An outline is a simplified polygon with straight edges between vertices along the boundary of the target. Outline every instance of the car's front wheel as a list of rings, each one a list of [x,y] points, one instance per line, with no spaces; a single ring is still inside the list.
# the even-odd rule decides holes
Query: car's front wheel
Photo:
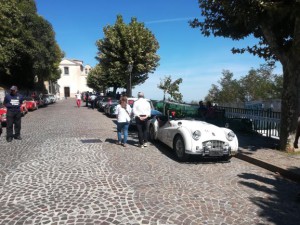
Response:
[[[174,140],[173,147],[173,148],[178,159],[178,160],[182,162],[187,160],[188,159],[188,155],[185,152],[185,145],[183,139],[180,135],[177,135]]]

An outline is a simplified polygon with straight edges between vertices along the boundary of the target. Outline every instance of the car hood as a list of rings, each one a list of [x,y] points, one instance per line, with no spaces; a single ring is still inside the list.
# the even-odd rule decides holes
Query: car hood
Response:
[[[189,120],[172,120],[171,122],[175,127],[178,126],[184,127],[192,132],[196,130],[202,131],[200,132],[203,134],[204,134],[216,136],[225,135],[223,134],[227,131],[228,133],[230,130],[226,128],[222,128],[217,126],[203,121]],[[181,123],[181,125],[178,124]]]

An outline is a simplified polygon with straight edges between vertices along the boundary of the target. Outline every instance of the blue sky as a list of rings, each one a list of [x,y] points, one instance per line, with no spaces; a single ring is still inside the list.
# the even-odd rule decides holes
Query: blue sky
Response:
[[[96,41],[103,38],[103,27],[107,25],[111,25],[115,24],[117,15],[122,15],[125,23],[129,23],[132,17],[136,17],[139,22],[143,22],[148,29],[154,34],[159,43],[160,47],[157,53],[160,57],[159,65],[154,73],[149,74],[149,78],[144,84],[137,86],[133,89],[133,95],[140,91],[144,92],[147,98],[159,100],[163,98],[163,92],[156,87],[164,77],[171,76],[173,80],[180,78],[184,79],[180,86],[180,91],[185,102],[198,101],[204,99],[210,89],[212,84],[218,85],[218,81],[222,76],[222,70],[226,69],[231,71],[236,79],[246,75],[251,68],[257,68],[265,61],[249,54],[231,54],[231,47],[240,47],[250,45],[257,41],[250,38],[238,42],[220,37],[204,37],[198,29],[194,29],[189,26],[188,21],[194,18],[200,18],[200,11],[197,0],[109,0],[87,0],[83,1],[77,0],[36,0],[38,14],[42,16],[51,23],[56,34],[56,39],[59,45],[66,55],[66,58],[83,60],[84,64],[88,64],[94,67],[97,63],[95,57],[97,53]],[[274,72],[277,73],[283,73],[279,65]]]

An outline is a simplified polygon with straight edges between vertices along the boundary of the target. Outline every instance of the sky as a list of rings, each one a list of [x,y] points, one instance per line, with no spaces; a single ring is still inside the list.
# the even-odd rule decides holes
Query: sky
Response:
[[[179,87],[184,102],[199,101],[204,99],[213,84],[219,85],[218,81],[222,78],[222,70],[229,70],[234,74],[233,79],[240,79],[241,76],[245,76],[251,68],[257,69],[265,61],[248,53],[240,54],[231,54],[232,47],[244,47],[253,45],[258,42],[253,37],[239,41],[234,41],[220,37],[204,37],[198,28],[190,28],[188,21],[201,17],[201,11],[198,5],[198,0],[83,0],[36,0],[38,14],[52,24],[57,43],[65,54],[65,58],[82,60],[85,65],[95,66],[98,62],[95,58],[98,52],[96,41],[104,38],[103,28],[108,25],[115,25],[117,15],[122,15],[123,19],[127,25],[133,16],[153,33],[158,42],[160,47],[157,52],[160,57],[159,65],[154,72],[149,74],[149,78],[144,83],[133,88],[132,92],[135,97],[139,91],[144,92],[146,98],[158,100],[163,99],[163,91],[156,86],[167,76],[171,76],[172,81],[182,77],[183,81]],[[277,66],[273,73],[282,74],[281,65]]]

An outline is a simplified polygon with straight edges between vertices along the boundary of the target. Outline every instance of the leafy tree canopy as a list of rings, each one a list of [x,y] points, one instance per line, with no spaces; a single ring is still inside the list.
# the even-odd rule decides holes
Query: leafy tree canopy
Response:
[[[166,99],[166,97],[167,93],[170,97],[169,100],[173,100],[172,99],[178,102],[181,102],[182,100],[182,95],[179,91],[179,86],[182,82],[182,78],[177,79],[174,81],[173,82],[171,76],[167,76],[162,80],[158,86],[159,89],[163,90],[164,95],[163,97],[163,101],[167,100]]]
[[[148,78],[148,73],[153,73],[158,65],[159,57],[156,53],[159,47],[159,45],[153,34],[145,27],[143,23],[139,23],[136,18],[132,18],[129,24],[125,24],[121,15],[118,15],[115,25],[109,25],[103,28],[105,37],[102,39],[96,42],[99,51],[97,57],[100,65],[106,72],[106,76],[108,80],[113,81],[118,84],[119,87],[124,87],[126,84],[128,96],[131,96],[131,88],[136,85],[144,83]],[[128,65],[132,65],[132,70],[128,71]]]
[[[208,94],[205,98],[206,101],[210,101],[220,103],[227,103],[240,102],[260,100],[271,99],[277,99],[281,97],[282,89],[282,75],[277,75],[272,73],[273,67],[269,65],[265,64],[256,69],[250,69],[247,75],[243,76],[238,80],[233,78],[233,73],[228,70],[223,70],[222,74],[222,78],[218,82],[219,86],[213,84]]]
[[[7,86],[14,84],[18,85],[21,88],[33,88],[34,84],[34,76],[38,77],[39,82],[43,82],[45,80],[56,80],[61,76],[58,67],[59,63],[63,55],[55,40],[55,34],[50,23],[38,15],[34,0],[12,0],[8,1],[4,0],[0,0],[1,3],[0,16],[1,21],[0,26],[0,71],[1,75],[0,80],[0,84]]]
[[[102,92],[104,93],[107,88],[109,84],[109,83],[105,74],[103,71],[102,67],[98,64],[90,71],[87,77],[87,86],[97,91],[98,92]]]

